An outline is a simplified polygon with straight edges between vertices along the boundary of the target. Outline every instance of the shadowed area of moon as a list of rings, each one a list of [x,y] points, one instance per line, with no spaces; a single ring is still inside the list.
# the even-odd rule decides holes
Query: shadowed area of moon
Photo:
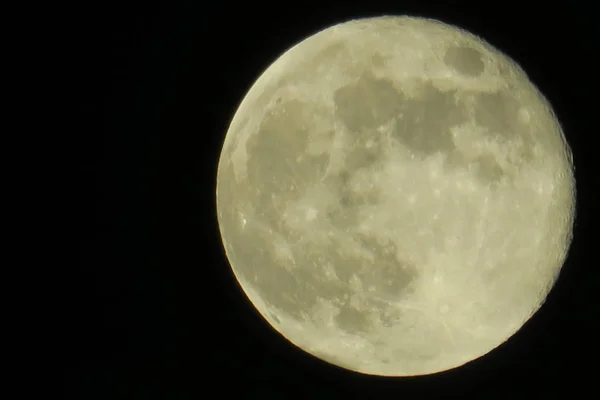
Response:
[[[375,129],[393,120],[394,126],[392,138],[400,142],[420,157],[426,157],[438,152],[445,156],[450,166],[475,169],[478,178],[487,183],[499,180],[505,173],[492,154],[483,154],[473,159],[466,159],[456,147],[450,129],[454,126],[467,122],[470,118],[467,108],[456,91],[440,91],[427,82],[422,83],[421,92],[418,96],[410,98],[394,88],[393,83],[385,79],[375,78],[366,71],[356,84],[346,86],[337,90],[334,95],[336,114],[349,130],[352,136],[353,148],[348,156],[348,169],[352,170],[370,165],[381,159],[379,153],[384,145],[382,135]],[[524,141],[519,150],[521,156],[520,161],[527,161],[531,156],[532,139],[526,127],[517,127],[519,102],[506,93],[474,93],[475,120],[484,129],[485,135],[494,140],[510,141],[517,131]]]
[[[446,64],[460,73],[468,76],[475,77],[481,74],[484,69],[484,64],[481,53],[471,47],[451,46],[446,51],[444,57],[444,61]]]
[[[508,90],[508,83],[493,87],[498,77],[488,71],[493,52],[484,57],[482,48],[450,41],[431,71],[451,70],[456,83],[421,75],[396,78],[393,71],[403,67],[381,48],[366,57],[367,63],[352,62],[352,41],[331,34],[331,39],[309,42],[305,57],[263,85],[232,126],[219,166],[217,191],[219,224],[227,256],[239,281],[263,316],[290,340],[328,362],[362,372],[389,375],[414,375],[447,369],[486,353],[513,333],[541,303],[561,262],[559,253],[542,254],[544,239],[564,248],[568,240],[571,181],[556,180],[568,166],[563,149],[539,144],[546,135],[559,135],[542,107],[521,92]],[[550,221],[549,203],[561,208],[563,225]],[[534,236],[528,249],[518,244]],[[540,169],[551,160],[553,172]],[[301,54],[302,43],[289,55]],[[504,66],[496,71],[513,71]],[[412,20],[407,26],[417,29]]]

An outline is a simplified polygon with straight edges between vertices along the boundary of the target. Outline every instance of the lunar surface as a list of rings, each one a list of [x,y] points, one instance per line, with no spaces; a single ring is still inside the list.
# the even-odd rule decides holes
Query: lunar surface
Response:
[[[575,200],[575,188],[571,153],[551,106],[518,65],[507,56],[474,35],[435,20],[407,17],[381,17],[350,21],[325,29],[295,45],[265,70],[246,95],[233,118],[224,141],[217,174],[217,213],[224,249],[235,276],[248,298],[269,324],[292,344],[327,362],[362,374],[391,376],[424,375],[455,368],[484,355],[510,338],[541,306],[557,278],[571,242]]]

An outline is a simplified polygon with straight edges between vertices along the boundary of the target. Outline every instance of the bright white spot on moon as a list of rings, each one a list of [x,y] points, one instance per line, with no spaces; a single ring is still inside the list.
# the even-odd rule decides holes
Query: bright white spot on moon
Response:
[[[512,336],[541,306],[559,274],[571,241],[575,199],[572,159],[566,140],[548,102],[514,61],[476,36],[438,21],[404,17],[384,17],[352,21],[323,30],[301,42],[282,55],[257,80],[240,105],[226,134],[217,175],[217,208],[219,227],[228,259],[239,284],[266,321],[297,347],[330,363],[366,374],[390,376],[424,375],[455,368],[488,353]]]
[[[317,214],[317,210],[315,210],[315,209],[311,207],[307,209],[306,214],[306,219],[310,221],[314,220],[316,218]]]

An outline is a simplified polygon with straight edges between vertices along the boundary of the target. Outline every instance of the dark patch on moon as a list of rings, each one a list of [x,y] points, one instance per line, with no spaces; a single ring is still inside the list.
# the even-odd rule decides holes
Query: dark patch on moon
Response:
[[[350,333],[366,333],[373,327],[367,315],[348,304],[345,304],[339,308],[339,312],[334,319],[338,328]]]
[[[479,157],[475,162],[476,169],[475,171],[477,178],[483,182],[491,182],[489,183],[497,182],[505,175],[504,171],[493,156],[489,155],[485,155]]]
[[[356,83],[340,88],[334,94],[335,114],[346,125],[350,148],[345,156],[345,167],[351,171],[375,167],[382,161],[382,154],[389,145],[389,139],[376,129],[393,121],[391,139],[401,143],[417,156],[424,159],[437,153],[444,155],[448,168],[472,168],[477,179],[486,184],[498,183],[507,174],[492,154],[484,155],[474,160],[466,158],[455,145],[451,131],[452,127],[469,122],[471,118],[463,98],[458,91],[443,91],[436,88],[429,82],[421,81],[419,93],[409,97],[395,88],[390,80],[375,77],[366,71]],[[520,103],[511,93],[497,92],[493,93],[473,93],[475,122],[486,129],[484,134],[495,140],[509,142],[520,136],[524,143],[520,150],[518,162],[531,161],[533,143],[528,127],[518,121]],[[480,74],[484,67],[480,52],[469,47],[455,46],[447,50],[446,57],[465,74]],[[351,193],[340,193],[343,208],[361,200],[352,199]]]
[[[418,155],[426,157],[439,152],[445,154],[456,151],[456,147],[453,141],[450,129],[453,126],[466,122],[468,118],[465,106],[458,103],[454,91],[443,92],[433,87],[431,83],[423,82],[422,90],[417,97],[408,99],[403,102],[400,113],[397,117],[393,137],[405,145]]]
[[[371,58],[371,62],[374,67],[380,67],[384,66],[391,57],[388,56],[381,53],[376,52]]]
[[[385,327],[389,328],[394,326],[400,321],[402,316],[402,312],[397,308],[390,307],[386,303],[374,301],[373,309],[379,310],[378,315],[379,320],[381,324]]]
[[[397,246],[391,240],[383,244],[380,239],[366,235],[357,235],[356,237],[363,247],[374,254],[377,254],[377,259],[375,263],[362,271],[359,276],[364,285],[374,288],[374,293],[393,300],[397,300],[402,296],[409,285],[417,276],[416,268],[407,262],[401,263],[397,258]]]
[[[503,136],[509,139],[520,131],[514,128],[518,128],[518,112],[520,104],[513,96],[505,92],[496,92],[494,93],[482,93],[478,94],[475,104],[475,119],[477,123],[489,129],[490,133]]]
[[[403,96],[393,86],[389,80],[376,78],[366,71],[358,80],[355,84],[351,84],[338,89],[334,92],[335,111],[337,116],[346,126],[351,131],[360,134],[367,129],[373,129],[387,122],[396,116],[400,110],[400,106],[403,102]]]
[[[363,134],[355,135],[352,145],[351,149],[346,153],[345,164],[348,169],[352,171],[356,171],[362,168],[368,168],[381,161],[384,148],[384,138],[379,132],[364,132]]]
[[[358,208],[361,204],[356,202],[356,199],[348,194],[343,194],[339,198],[338,202],[328,207],[326,214],[328,221],[332,226],[341,231],[348,231],[354,228],[358,222]]]
[[[348,52],[348,46],[343,42],[337,42],[327,46],[322,50],[314,57],[310,63],[310,65],[319,66],[332,66],[336,65],[335,58],[341,56],[344,52]]]
[[[264,117],[258,132],[249,138],[246,146],[248,157],[247,169],[248,173],[247,183],[252,187],[250,202],[259,206],[261,210],[281,210],[289,201],[300,198],[309,186],[315,182],[317,178],[323,174],[329,159],[327,154],[312,155],[307,152],[309,134],[314,128],[310,119],[306,117],[306,110],[311,108],[299,100],[290,100],[281,103],[271,112]],[[282,228],[280,215],[271,215],[273,225]],[[269,219],[268,214],[264,216]]]
[[[277,323],[279,324],[281,322],[280,320],[275,314],[271,313],[269,314],[272,319]]]
[[[371,205],[376,205],[380,200],[382,188],[378,187],[356,191],[352,188],[351,179],[351,175],[345,170],[339,174],[333,175],[327,179],[326,184],[333,188],[333,192],[337,201],[329,205],[326,211],[326,217],[331,226],[343,231],[349,231],[353,229],[359,221],[359,213],[363,207]]]
[[[525,123],[519,122],[519,111],[521,104],[519,100],[513,95],[508,92],[502,91],[493,93],[481,93],[477,95],[474,107],[476,123],[486,128],[485,134],[492,139],[502,143],[508,143],[520,138],[522,142],[522,146],[518,149],[516,163],[526,164],[532,161],[534,156],[533,149],[535,144],[532,127]],[[486,160],[484,164],[490,164],[491,160]]]
[[[485,65],[482,58],[482,54],[475,49],[465,46],[450,46],[447,50],[444,56],[444,63],[456,71],[463,75],[471,77],[477,77],[484,71]]]
[[[353,174],[349,172],[350,167],[345,169],[337,173],[329,175],[323,182],[332,192],[336,200],[327,207],[325,211],[325,215],[331,226],[342,231],[349,231],[353,229],[359,221],[359,212],[362,206],[373,205],[377,203],[380,195],[380,188],[374,188],[373,190],[356,192],[352,187],[351,181]]]

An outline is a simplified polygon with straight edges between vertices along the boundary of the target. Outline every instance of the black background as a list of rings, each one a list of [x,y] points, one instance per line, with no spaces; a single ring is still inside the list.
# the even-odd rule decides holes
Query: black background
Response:
[[[73,14],[68,31],[74,59],[70,64],[77,91],[75,113],[81,127],[77,145],[80,162],[77,241],[80,249],[79,267],[65,283],[64,326],[65,397],[85,399],[218,398],[240,396],[263,399],[412,398],[493,398],[508,395],[518,398],[526,390],[540,397],[564,391],[574,396],[592,385],[598,351],[597,338],[591,334],[598,303],[591,291],[599,277],[596,260],[587,261],[592,228],[589,221],[598,180],[592,172],[592,143],[598,143],[596,126],[591,123],[598,111],[594,60],[598,47],[593,37],[597,30],[585,2],[511,2],[419,1],[322,3],[192,2],[178,6],[81,8]],[[561,276],[543,308],[514,337],[493,352],[459,369],[425,377],[396,379],[361,376],[324,363],[296,349],[265,324],[238,287],[226,261],[218,233],[214,196],[219,152],[227,127],[242,98],[260,73],[290,46],[323,28],[351,18],[403,13],[440,19],[478,34],[516,60],[551,102],[574,152],[578,194],[576,235]]]

